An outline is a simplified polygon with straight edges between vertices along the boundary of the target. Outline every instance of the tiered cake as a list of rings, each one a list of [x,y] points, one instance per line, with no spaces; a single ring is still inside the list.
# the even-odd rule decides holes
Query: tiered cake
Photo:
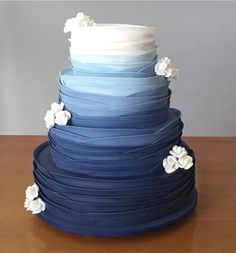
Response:
[[[64,32],[71,32],[70,67],[63,69],[60,73],[59,103],[53,103],[45,116],[45,122],[48,129],[48,141],[37,147],[34,152],[33,173],[36,182],[26,189],[25,207],[44,221],[60,229],[77,233],[114,236],[133,234],[158,229],[182,219],[195,207],[197,200],[194,177],[195,172],[193,151],[181,140],[183,125],[180,111],[169,107],[171,92],[169,88],[170,79],[175,79],[179,71],[173,68],[168,57],[158,58],[156,52],[155,29],[151,27],[119,24],[97,24],[82,12],[75,17],[66,21]]]

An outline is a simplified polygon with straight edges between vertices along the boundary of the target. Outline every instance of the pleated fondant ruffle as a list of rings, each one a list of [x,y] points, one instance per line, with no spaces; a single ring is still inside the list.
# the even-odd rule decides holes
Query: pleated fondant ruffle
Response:
[[[59,99],[60,105],[53,104],[45,116],[46,125],[49,129],[48,134],[48,142],[42,144],[34,150],[33,173],[38,196],[45,207],[37,215],[49,224],[61,229],[78,233],[98,235],[126,235],[144,232],[163,227],[178,221],[188,214],[195,207],[197,200],[197,194],[195,188],[195,159],[193,151],[181,140],[183,125],[180,111],[170,108],[171,91],[169,87],[170,80],[166,77],[172,73],[164,71],[157,72],[166,76],[157,75],[155,69],[163,70],[171,70],[168,58],[164,58],[167,65],[160,66],[156,50],[155,29],[151,27],[115,24],[97,24],[93,26],[85,26],[89,20],[85,21],[81,26],[75,23],[76,19],[87,17],[80,13],[76,18],[71,19],[66,23],[65,32],[71,31],[70,66],[60,71],[59,90]],[[168,162],[170,150],[190,155],[181,160],[173,157]],[[179,168],[170,174],[172,168],[171,161]],[[183,146],[186,150],[179,148],[174,145]]]
[[[96,234],[113,235],[121,235],[136,231],[148,230],[152,227],[159,227],[179,219],[193,209],[196,203],[195,180],[195,169],[194,164],[190,170],[179,169],[168,175],[163,166],[163,159],[167,157],[175,144],[185,147],[194,160],[194,155],[187,145],[181,141],[183,126],[180,111],[170,108],[171,91],[166,77],[156,75],[154,69],[157,59],[155,52],[151,51],[145,54],[129,57],[98,56],[94,57],[84,55],[81,59],[71,58],[71,67],[63,69],[60,73],[59,88],[59,101],[64,103],[64,108],[71,113],[71,118],[66,125],[56,125],[48,131],[48,142],[38,147],[34,153],[34,179],[40,189],[39,193],[40,197],[46,204],[46,210],[38,215],[50,224],[69,231]]]
[[[78,55],[77,56],[76,51],[71,50],[73,53],[70,58],[71,64],[73,68],[84,71],[87,70],[88,65],[89,66],[95,66],[95,64],[102,66],[107,66],[109,70],[109,65],[118,65],[122,66],[129,65],[129,66],[142,63],[146,63],[147,65],[151,63],[157,59],[156,51],[156,47],[152,48],[154,49],[148,51],[145,53],[137,55],[111,55],[113,54],[102,55],[101,53],[96,55],[88,54]]]
[[[167,121],[152,127],[146,128],[96,128],[96,132],[93,127],[77,126],[57,126],[49,130],[49,141],[53,160],[58,167],[71,171],[88,175],[111,176],[117,176],[119,173],[126,176],[130,176],[143,175],[159,169],[158,165],[162,164],[164,158],[175,144],[179,144],[183,126],[180,117],[180,112],[172,108],[169,112]],[[109,149],[108,153],[105,151]]]
[[[70,172],[57,167],[53,162],[48,148],[48,144],[46,143],[36,149],[34,153],[34,174],[35,180],[40,189],[40,196],[46,204],[47,208],[43,215],[48,217],[57,223],[79,228],[85,228],[88,230],[106,230],[115,229],[125,231],[126,229],[155,221],[171,214],[180,209],[186,202],[189,195],[194,191],[194,168],[186,171],[181,169],[172,174],[163,173],[163,168],[156,172],[151,172],[145,176],[124,177],[124,175],[116,175],[116,177],[96,177],[96,175],[87,176],[82,174]],[[194,157],[193,152],[183,143],[180,144],[186,147],[190,155]]]

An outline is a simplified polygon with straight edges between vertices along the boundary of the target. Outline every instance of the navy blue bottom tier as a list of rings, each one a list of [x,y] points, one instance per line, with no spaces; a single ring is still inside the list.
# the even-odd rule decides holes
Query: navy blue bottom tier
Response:
[[[183,219],[193,211],[197,203],[197,192],[195,188],[193,190],[186,200],[185,204],[178,210],[174,213],[162,218],[149,222],[128,228],[128,227],[120,230],[118,229],[105,230],[102,228],[98,230],[84,227],[78,227],[71,224],[66,224],[62,222],[55,221],[54,217],[51,217],[45,213],[38,214],[38,217],[49,225],[61,230],[74,233],[87,235],[106,236],[125,236],[139,234],[159,230],[176,223]]]
[[[194,166],[189,170],[180,169],[175,172],[170,174],[164,173],[152,173],[135,177],[106,177],[86,175],[72,172],[62,169],[56,166],[52,159],[48,143],[47,141],[36,148],[34,152],[34,175],[36,184],[40,187],[39,195],[46,205],[46,210],[37,216],[50,225],[63,230],[83,234],[110,236],[121,236],[135,234],[163,228],[182,219],[193,210],[197,202],[197,193],[195,189],[195,170]],[[190,155],[194,156],[193,152],[183,142],[180,144],[186,146]]]

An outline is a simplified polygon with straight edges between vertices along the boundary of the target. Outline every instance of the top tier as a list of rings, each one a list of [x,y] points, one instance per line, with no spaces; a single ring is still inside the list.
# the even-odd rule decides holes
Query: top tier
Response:
[[[89,17],[79,12],[76,17],[71,19],[68,19],[65,25],[64,32],[71,32],[71,40],[70,38],[71,45],[70,50],[71,58],[82,59],[85,55],[96,56],[112,56],[139,57],[147,55],[152,55],[151,57],[152,59],[156,48],[155,33],[155,28],[151,27],[135,25],[121,24],[97,24],[92,21]]]

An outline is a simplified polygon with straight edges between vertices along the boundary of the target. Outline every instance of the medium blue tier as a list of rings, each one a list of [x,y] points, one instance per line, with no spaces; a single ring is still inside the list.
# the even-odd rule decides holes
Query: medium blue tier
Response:
[[[59,100],[65,104],[65,109],[69,111],[72,116],[69,122],[64,126],[56,125],[49,130],[48,137],[49,141],[38,147],[34,153],[34,174],[35,180],[40,189],[40,197],[46,204],[46,210],[38,215],[42,219],[52,225],[64,230],[78,233],[113,236],[139,233],[164,227],[181,219],[194,209],[197,201],[197,196],[195,188],[195,166],[188,170],[180,169],[170,174],[165,173],[162,163],[174,145],[184,146],[195,163],[193,151],[181,140],[183,125],[180,111],[169,107],[170,103],[171,92],[168,79],[155,74],[154,69],[157,60],[156,54],[152,51],[142,56],[130,58],[100,56],[101,65],[81,62],[71,59],[71,67],[63,69],[60,73],[60,79]]]
[[[57,166],[67,171],[76,172],[89,176],[117,177],[128,176],[136,176],[145,175],[151,173],[160,173],[160,170],[163,171],[162,162],[174,145],[180,145],[183,125],[180,119],[180,112],[174,109],[170,109],[167,120],[163,123],[147,128],[113,128],[99,127],[73,126],[68,125],[64,126],[57,126],[51,129],[48,134],[50,147],[52,158]]]

